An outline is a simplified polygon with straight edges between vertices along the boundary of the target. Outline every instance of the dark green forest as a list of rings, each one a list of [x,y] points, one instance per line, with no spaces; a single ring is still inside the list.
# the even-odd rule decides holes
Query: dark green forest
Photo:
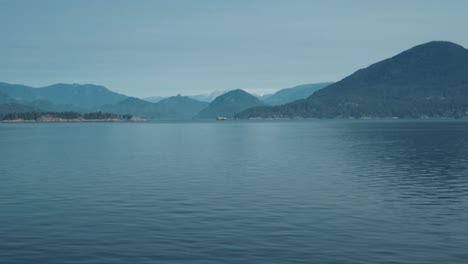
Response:
[[[123,120],[123,121],[127,120],[131,120],[134,116],[127,114],[123,115],[119,115],[110,113],[96,112],[89,113],[67,112],[22,112],[20,113],[9,113],[4,115],[0,117],[2,121],[20,120],[35,121],[45,117],[50,118],[54,118],[70,120],[78,119],[89,120],[101,120],[112,119]]]

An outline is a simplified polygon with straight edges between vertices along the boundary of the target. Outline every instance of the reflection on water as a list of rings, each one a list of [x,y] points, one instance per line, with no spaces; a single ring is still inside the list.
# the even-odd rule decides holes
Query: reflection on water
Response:
[[[402,198],[411,198],[413,195],[418,202],[427,201],[431,203],[444,205],[459,200],[466,199],[468,192],[468,136],[466,122],[427,122],[415,121],[411,122],[349,123],[346,127],[347,136],[357,145],[349,149],[351,158],[355,159],[356,164],[365,164],[367,173],[363,173],[364,180],[371,182],[377,178],[376,182],[382,181],[383,186],[398,188],[401,192]]]
[[[298,121],[107,124],[0,124],[0,263],[317,263],[466,263],[468,242],[468,122],[458,121],[321,121]]]

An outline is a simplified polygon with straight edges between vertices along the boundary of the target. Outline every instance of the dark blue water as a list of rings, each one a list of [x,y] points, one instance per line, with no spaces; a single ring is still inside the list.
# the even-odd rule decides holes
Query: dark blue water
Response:
[[[468,121],[322,121],[228,122],[189,123],[0,124],[0,263],[307,263],[468,263]]]

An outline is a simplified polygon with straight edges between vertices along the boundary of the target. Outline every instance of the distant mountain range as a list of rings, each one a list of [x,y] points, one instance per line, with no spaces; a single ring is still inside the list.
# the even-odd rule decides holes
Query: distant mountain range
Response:
[[[217,90],[210,93],[201,94],[195,95],[188,95],[187,97],[198,101],[211,103],[209,102],[211,102],[217,97],[229,91],[230,90],[223,90],[225,91],[219,90]],[[169,98],[169,96],[153,96],[151,97],[141,98],[146,101],[155,103],[161,101],[161,100]]]
[[[116,104],[103,106],[99,110],[106,112],[118,114],[130,114],[149,119],[190,119],[195,117],[197,113],[208,105],[208,103],[195,100],[185,96],[178,95],[164,99],[156,103],[152,103],[138,98],[128,98]]]
[[[58,84],[40,88],[34,88],[22,85],[0,83],[0,115],[9,113],[20,112],[63,112],[67,111],[84,112],[89,112],[100,111],[118,114],[131,114],[152,119],[186,119],[193,118],[202,109],[209,105],[207,102],[202,102],[183,96],[177,96],[165,98],[157,103],[152,103],[139,99],[130,97],[113,92],[102,86],[87,84],[88,85],[68,84]]]
[[[148,102],[144,100],[132,97],[129,97],[120,102],[115,104],[111,104],[100,107],[99,110],[103,112],[113,113],[122,115],[123,114],[131,114],[142,118],[151,119],[162,119],[164,118],[158,107],[157,103]]]
[[[102,86],[88,84],[84,85],[74,84],[57,84],[41,88],[35,88],[22,85],[0,83],[0,114],[28,112],[75,112],[82,113],[99,111],[122,115],[129,114],[148,119],[178,119],[211,118],[219,116],[231,117],[237,113],[251,107],[265,104],[255,96],[240,89],[226,92],[218,91],[207,94],[193,96],[151,97],[144,100],[115,93]],[[324,84],[312,84],[289,88],[272,95],[259,97],[265,100],[273,95],[275,102],[287,102],[295,99],[301,93],[306,94],[311,93]],[[200,98],[198,101],[192,98]],[[209,100],[209,102],[200,100]]]
[[[201,94],[195,95],[189,95],[188,97],[199,101],[206,102],[210,103],[211,102],[219,96],[229,92],[229,90],[217,90],[210,93]]]
[[[189,119],[193,118],[203,109],[209,105],[209,103],[196,100],[191,98],[192,97],[177,95],[179,96],[173,96],[158,102],[158,106],[159,106],[164,116],[168,119]]]
[[[168,98],[168,96],[153,96],[149,97],[146,97],[141,99],[146,101],[148,102],[155,103],[156,103],[164,99]]]
[[[237,118],[289,118],[293,117],[340,118],[396,117],[404,118],[445,117],[468,117],[468,50],[461,46],[450,42],[434,41],[410,49],[391,58],[382,61],[360,70],[347,77],[316,92],[306,99],[298,100],[285,105],[269,107],[265,106],[249,109],[238,114]]]
[[[36,101],[47,101],[55,105],[85,109],[91,109],[99,107],[103,105],[117,103],[127,98],[127,96],[113,92],[102,86],[87,84],[82,85],[78,84],[56,84],[40,88],[34,88],[22,85],[9,84],[5,83],[0,83],[0,93],[6,94],[18,102],[27,104]]]
[[[252,94],[267,105],[276,105],[285,104],[300,99],[306,98],[316,91],[333,83],[331,82],[325,82],[323,83],[316,83],[300,85],[294,87],[282,89],[272,94],[263,94],[265,95]],[[211,102],[219,96],[229,92],[229,90],[218,90],[210,93],[195,95],[186,96],[199,101],[206,102]],[[151,97],[141,98],[146,101],[155,103],[167,98],[163,96],[153,96]]]
[[[395,56],[362,69],[335,83],[325,83],[307,84],[281,90],[271,95],[255,96],[239,89],[222,93],[218,91],[208,94],[196,96],[185,96],[161,97],[143,100],[116,93],[102,86],[90,84],[57,84],[40,88],[34,88],[23,85],[0,83],[0,116],[9,113],[32,112],[64,112],[71,111],[83,113],[99,111],[122,115],[129,114],[148,119],[173,119],[214,118],[218,116],[242,118],[385,118],[468,117],[468,49],[450,42],[434,41],[414,47]]]
[[[262,100],[265,104],[270,105],[279,105],[289,103],[297,100],[306,98],[313,94],[314,92],[327,86],[333,83],[330,82],[321,83],[307,84],[297,86],[290,88],[282,89],[275,93],[266,97]]]
[[[240,89],[236,89],[219,96],[204,109],[199,113],[197,117],[202,118],[214,118],[220,116],[227,117],[231,117],[240,112],[246,109],[257,106],[263,105],[263,102],[256,97]]]

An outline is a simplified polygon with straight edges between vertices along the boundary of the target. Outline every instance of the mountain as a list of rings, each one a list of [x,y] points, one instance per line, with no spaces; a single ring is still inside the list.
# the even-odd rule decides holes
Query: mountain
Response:
[[[11,84],[0,82],[0,93],[9,96],[9,97],[19,101],[31,101],[35,100],[35,96],[33,90],[34,88],[22,85],[15,84]]]
[[[160,101],[156,104],[165,119],[187,119],[194,118],[197,114],[199,112],[203,109],[208,106],[208,103],[199,101],[186,96],[177,95],[177,96],[170,97]]]
[[[17,103],[7,103],[3,104],[0,104],[0,117],[10,113],[19,113],[30,112],[41,111],[41,109],[35,108],[31,106],[21,104]]]
[[[0,92],[0,104],[4,104],[15,103],[18,102],[6,94]]]
[[[211,102],[218,96],[223,94],[229,91],[226,91],[217,90],[210,93],[192,95],[186,96],[189,98],[202,102],[207,102],[207,103]],[[152,97],[141,98],[144,100],[149,102],[156,103],[168,98],[170,98],[167,96],[150,96]]]
[[[269,105],[279,105],[289,103],[300,99],[304,99],[310,96],[316,91],[325,87],[331,84],[331,82],[326,82],[322,83],[307,84],[301,85],[290,88],[283,89],[269,96],[262,101]]]
[[[23,101],[20,102],[3,93],[0,93],[0,105],[8,104],[8,106],[2,106],[2,113],[22,112],[27,111],[38,111],[55,112],[78,111],[84,112],[86,110],[81,108],[67,105],[58,105],[54,104],[49,101],[45,100]]]
[[[255,96],[260,100],[264,102],[270,97],[274,94],[261,94],[263,95],[256,94],[252,94]]]
[[[6,114],[16,112],[29,112],[38,110],[38,108],[32,106],[24,105],[19,103],[14,99],[7,95],[3,93],[0,93],[0,117],[4,116]]]
[[[237,115],[238,118],[269,117],[302,117],[335,118],[390,117],[412,118],[431,117],[462,117],[468,115],[468,50],[461,46],[450,42],[434,41],[411,48],[393,57],[374,64],[364,69],[359,70],[347,77],[316,92],[306,99],[300,100],[281,106],[251,108]]]
[[[231,91],[219,96],[197,115],[200,118],[214,118],[218,116],[231,117],[240,112],[251,107],[263,105],[263,104],[259,99],[252,95],[240,89]]]
[[[223,91],[217,90],[210,93],[192,95],[186,96],[189,98],[202,102],[207,102],[207,103],[211,102],[218,96],[223,94],[227,92],[228,91]],[[156,103],[168,98],[170,98],[167,96],[150,96],[152,97],[141,98],[144,100],[149,102]]]
[[[137,98],[129,97],[115,104],[111,104],[103,106],[99,108],[100,111],[110,113],[117,114],[121,115],[128,114],[134,115],[142,118],[153,119],[159,119],[163,117],[158,107],[155,103],[148,102]]]
[[[226,90],[217,90],[210,93],[194,95],[187,96],[189,97],[196,100],[204,102],[211,102],[217,97],[229,91]]]
[[[180,95],[163,99],[157,103],[153,103],[119,94],[113,92],[102,86],[93,85],[59,84],[49,86],[41,88],[34,88],[22,85],[0,83],[0,104],[4,105],[1,108],[3,114],[7,113],[31,111],[50,112],[82,112],[99,111],[123,115],[130,114],[149,119],[186,119],[193,118],[199,111],[208,106],[208,102],[202,102]]]
[[[55,105],[69,106],[84,109],[92,109],[109,104],[114,104],[121,101],[127,97],[127,96],[113,92],[102,86],[90,84],[86,84],[82,85],[78,84],[56,84],[40,88],[34,88],[22,85],[4,83],[0,83],[0,92],[6,94],[21,103],[28,102],[46,100]]]
[[[46,100],[33,100],[35,101],[28,102],[22,101],[22,104],[36,108],[46,112],[70,112],[68,111],[78,112],[85,113],[83,112],[88,112],[92,109],[89,109],[73,105],[62,105],[51,103],[50,101]]]
[[[137,98],[128,98],[116,104],[108,105],[104,106],[99,109],[100,111],[123,115],[124,114],[130,114],[144,118],[151,119],[169,119],[173,120],[182,119],[192,119],[197,113],[208,105],[208,103],[195,100],[185,96],[178,95],[164,99],[159,102],[155,103],[148,102]]]
[[[168,98],[169,97],[159,96],[152,96],[150,97],[143,98],[141,99],[149,102],[154,103],[155,103],[159,102],[164,99]]]

